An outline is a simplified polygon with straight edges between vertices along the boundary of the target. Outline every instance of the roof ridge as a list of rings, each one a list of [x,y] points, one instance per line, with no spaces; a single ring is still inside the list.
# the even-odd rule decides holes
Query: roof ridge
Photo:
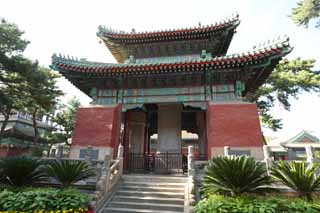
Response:
[[[102,36],[105,34],[115,35],[122,36],[128,36],[128,35],[132,36],[136,35],[139,36],[145,34],[160,34],[173,32],[178,31],[188,31],[201,30],[213,27],[218,27],[222,25],[230,24],[235,23],[239,24],[239,15],[240,14],[237,13],[233,14],[229,17],[227,17],[219,21],[217,21],[211,24],[196,26],[185,28],[179,28],[173,29],[144,31],[136,32],[134,31],[130,32],[119,30],[112,29],[112,28],[101,25],[98,26],[98,31],[97,33],[98,37]]]

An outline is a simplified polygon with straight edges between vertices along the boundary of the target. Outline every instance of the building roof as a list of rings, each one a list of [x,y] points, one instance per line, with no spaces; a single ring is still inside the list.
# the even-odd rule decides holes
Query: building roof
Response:
[[[320,143],[319,137],[318,139],[317,137],[313,135],[309,132],[305,130],[302,130],[302,131],[298,133],[298,134],[286,141],[283,143],[294,143],[305,142],[309,142]]]
[[[240,23],[238,14],[222,21],[209,25],[204,26],[200,25],[195,27],[184,29],[180,29],[146,32],[129,32],[117,31],[101,26],[99,28],[97,35],[105,44],[119,63],[122,63],[132,55],[136,58],[159,57],[177,55],[184,55],[197,54],[201,52],[201,50],[205,50],[215,56],[225,55],[228,49],[236,28]]]
[[[202,54],[197,58],[183,58],[177,57],[165,62],[144,62],[140,63],[134,60],[129,63],[124,64],[110,63],[100,63],[77,59],[69,56],[53,55],[51,68],[57,70],[81,90],[89,95],[90,89],[94,86],[88,79],[126,77],[137,76],[147,76],[163,74],[167,75],[174,74],[202,73],[209,72],[213,75],[229,75],[233,74],[239,76],[247,74],[246,85],[246,93],[251,93],[261,85],[269,75],[282,57],[289,53],[293,49],[290,47],[288,37],[284,37],[273,41],[269,41],[247,52],[217,57],[211,57],[210,54]]]
[[[275,152],[283,150],[285,150],[285,148],[302,148],[306,146],[311,146],[316,148],[320,148],[320,139],[313,135],[309,132],[305,130],[303,130],[296,135],[295,136],[288,139],[278,138],[270,142],[268,145],[271,149],[271,150]]]
[[[4,136],[2,140],[1,144],[11,144],[19,146],[37,146],[33,143],[34,137],[34,130],[32,129],[25,128],[18,126],[15,124],[7,128],[6,129],[4,132]],[[40,133],[40,137],[38,140],[38,144],[36,145],[42,145],[47,144],[47,142],[45,138],[41,137],[42,136]]]
[[[290,147],[295,148],[308,146],[312,146],[318,148],[320,147],[320,139],[313,135],[309,132],[305,130],[303,130],[295,136],[286,141],[285,141],[280,144],[285,147]]]

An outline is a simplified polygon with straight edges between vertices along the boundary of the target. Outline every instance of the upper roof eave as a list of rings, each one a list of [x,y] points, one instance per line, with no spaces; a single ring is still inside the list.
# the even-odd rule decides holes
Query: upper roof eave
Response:
[[[185,42],[192,42],[194,39],[205,44],[213,42],[212,38],[216,37],[219,41],[220,47],[219,45],[210,50],[210,47],[206,50],[217,56],[225,55],[232,40],[236,28],[240,23],[238,13],[237,15],[227,18],[222,21],[209,25],[204,26],[200,25],[196,27],[185,29],[180,29],[146,32],[130,32],[117,31],[101,26],[98,29],[97,35],[104,43],[117,61],[117,62],[122,63],[131,55],[137,54],[137,49],[141,48],[140,54],[137,58],[149,57],[144,54],[144,50],[154,46],[156,50],[159,50],[158,45],[167,45],[168,42],[177,42],[181,45]],[[167,56],[171,54],[167,52],[160,52],[155,53],[155,57]],[[182,55],[187,55],[193,51],[189,49],[184,52],[178,54]],[[150,52],[154,53],[154,49]],[[200,52],[202,50],[195,50]]]
[[[208,32],[212,32],[219,31],[225,29],[225,30],[230,29],[236,28],[240,23],[239,16],[237,13],[236,15],[210,25],[191,27],[193,28],[178,29],[158,31],[142,32],[130,32],[118,31],[107,28],[103,26],[99,26],[97,34],[98,37],[105,41],[115,43],[122,42],[126,43],[147,42],[147,41],[152,42],[156,42],[162,39],[166,39],[168,40],[172,39],[176,39],[180,37],[193,36],[197,34],[207,34]]]

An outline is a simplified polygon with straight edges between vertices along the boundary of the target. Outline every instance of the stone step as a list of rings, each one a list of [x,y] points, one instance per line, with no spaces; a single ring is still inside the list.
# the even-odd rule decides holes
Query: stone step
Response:
[[[179,188],[179,187],[183,188],[185,187],[185,183],[179,183],[163,182],[155,182],[151,183],[143,182],[130,182],[126,181],[128,182],[123,182],[122,186],[139,186],[146,187],[150,186],[165,187],[170,187]]]
[[[118,190],[116,193],[116,195],[126,196],[143,197],[150,197],[167,198],[179,198],[184,199],[184,193],[176,192],[143,192],[139,191],[123,190]]]
[[[156,182],[167,183],[165,182],[172,183],[186,183],[187,179],[186,177],[180,176],[170,176],[152,175],[123,175],[123,177],[124,183],[129,182],[139,182],[152,183]]]
[[[114,196],[112,200],[113,201],[120,201],[129,202],[146,203],[153,203],[166,204],[183,205],[184,205],[184,199],[172,198],[167,198],[149,197],[144,197],[126,196]]]
[[[125,191],[129,190],[134,191],[151,192],[184,192],[184,188],[180,187],[180,188],[171,187],[167,187],[149,186],[129,186],[125,185],[120,187],[120,190]]]
[[[127,202],[111,201],[108,206],[108,207],[117,208],[122,208],[124,207],[130,209],[137,209],[135,210],[143,209],[147,209],[157,211],[172,211],[183,212],[184,208],[184,206],[183,205],[165,204],[159,204],[145,203]]]
[[[123,208],[119,208],[107,207],[109,208],[104,208],[102,212],[103,213],[134,213],[132,212],[137,213],[181,213],[181,210],[180,212],[172,211],[157,211],[146,209],[138,209],[140,210],[134,209]]]

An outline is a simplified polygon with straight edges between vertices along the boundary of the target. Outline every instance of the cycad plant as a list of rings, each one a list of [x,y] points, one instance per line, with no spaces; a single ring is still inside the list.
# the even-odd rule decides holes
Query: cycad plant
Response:
[[[308,199],[308,200],[312,200],[312,194],[317,191],[320,191],[320,183],[319,164],[309,165],[305,162],[297,162],[293,161],[289,162],[285,161],[280,161],[271,168],[271,176],[276,180],[296,191],[300,197],[304,197]]]
[[[46,174],[50,177],[61,183],[63,187],[67,187],[78,181],[83,180],[95,175],[93,171],[86,162],[82,161],[57,160],[54,160],[49,162],[45,169]]]
[[[264,164],[256,161],[253,157],[242,156],[238,157],[234,156],[228,157],[216,157],[209,161],[209,163],[205,171],[204,184],[202,188],[205,196],[216,193],[220,193],[229,195],[234,196],[246,193],[259,193],[266,192],[271,190],[269,186],[272,181],[270,177],[267,174],[266,168]]]
[[[45,179],[45,177],[46,177],[41,168],[42,164],[43,163],[39,160],[28,157],[14,157],[10,158],[0,159],[0,183],[7,185],[17,186],[18,187],[27,186],[31,186],[31,185],[39,182]]]

